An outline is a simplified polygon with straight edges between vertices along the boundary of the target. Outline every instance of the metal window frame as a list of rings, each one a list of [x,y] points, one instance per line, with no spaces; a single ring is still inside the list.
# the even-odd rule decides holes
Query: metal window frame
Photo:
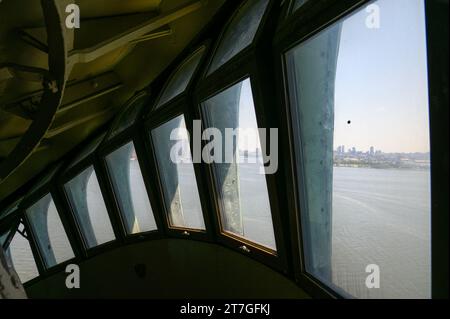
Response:
[[[448,41],[449,31],[449,24],[448,17],[449,1],[425,0],[425,6],[428,70],[430,125],[431,169],[431,252],[432,286],[432,298],[443,299],[449,297],[449,279],[448,275],[449,267],[449,197],[449,148],[449,127],[448,122],[449,114],[449,97],[448,93],[449,81],[449,45]]]
[[[285,22],[274,39],[274,45],[278,102],[281,108],[284,125],[282,135],[289,138],[283,148],[283,157],[287,159],[287,164],[285,173],[286,181],[293,191],[287,193],[291,228],[292,254],[294,258],[295,280],[308,292],[314,297],[323,298],[353,298],[337,287],[330,287],[306,272],[301,220],[300,216],[304,210],[298,189],[302,187],[301,177],[296,168],[296,158],[301,155],[295,142],[292,113],[289,98],[285,59],[286,52],[354,12],[363,6],[373,2],[373,0],[351,0],[347,1],[331,0],[325,0],[321,2],[312,1],[294,13]],[[446,78],[448,83],[448,68],[442,68],[431,56],[442,58],[440,62],[446,61],[448,67],[448,27],[446,36],[441,34],[438,25],[445,22],[445,17],[441,16],[439,21],[429,18],[448,10],[448,3],[439,3],[435,1],[425,1],[428,53],[430,106],[429,110],[431,119],[430,130],[431,134],[432,178],[432,229],[431,233],[432,239],[431,247],[432,251],[432,298],[448,298],[448,227],[442,225],[448,225],[448,201],[445,197],[448,192],[448,169],[446,178],[442,173],[443,169],[442,165],[436,168],[436,158],[440,158],[443,164],[448,168],[448,150],[441,145],[448,145],[448,134],[440,134],[444,128],[448,131],[448,123],[444,124],[446,117],[441,115],[444,109],[448,116],[448,94],[442,91],[442,80]]]
[[[279,3],[275,1],[269,1],[252,43],[208,76],[209,69],[222,40],[239,10],[234,13],[223,28],[214,46],[214,50],[210,55],[202,76],[196,87],[194,94],[194,102],[197,116],[201,119],[203,127],[206,122],[202,109],[202,103],[208,99],[220,93],[234,85],[248,78],[251,83],[255,114],[258,126],[267,128],[271,127],[278,128],[276,121],[268,115],[273,105],[273,88],[271,84],[272,70],[267,67],[268,63],[272,63],[271,50],[271,41],[280,11]],[[217,188],[212,165],[203,165],[207,177],[208,187],[214,206],[212,217],[218,242],[225,246],[265,264],[286,276],[290,276],[291,268],[288,262],[285,223],[282,217],[283,213],[280,204],[283,197],[279,190],[279,185],[283,183],[279,173],[265,176],[271,210],[272,220],[277,247],[276,253],[265,247],[248,239],[232,235],[221,228],[221,216],[222,208],[220,204],[220,195]],[[250,251],[244,250],[242,246],[250,246]],[[208,142],[202,141],[202,149]],[[283,164],[279,163],[279,172]]]
[[[40,262],[40,256],[36,246],[31,238],[26,238],[20,233],[19,228],[21,224],[24,226],[24,231],[29,235],[29,227],[26,221],[23,219],[24,211],[18,210],[14,213],[16,220],[13,227],[11,228],[10,233],[6,242],[3,248],[6,250],[10,245],[12,241],[17,234],[24,237],[28,241],[38,274],[37,276],[23,283],[24,288],[26,288],[41,280],[45,270]]]
[[[256,51],[261,41],[262,35],[267,30],[268,20],[273,20],[271,13],[278,17],[279,12],[274,12],[277,8],[278,1],[274,0],[268,0],[268,4],[262,17],[252,42],[215,70],[209,74],[209,71],[212,65],[213,61],[226,34],[240,10],[249,1],[256,1],[254,0],[244,0],[238,6],[221,30],[214,44],[212,52],[209,55],[207,64],[203,69],[202,76],[199,84],[201,85],[207,83],[214,83],[222,77],[228,71],[232,71],[239,67],[239,61],[242,60],[242,57],[251,54]],[[196,90],[198,92],[198,85]]]
[[[31,201],[47,192],[51,194],[75,255],[73,262],[77,263],[126,244],[138,241],[169,237],[205,241],[225,246],[263,263],[291,279],[312,296],[322,298],[346,298],[345,292],[334,290],[307,273],[304,266],[303,248],[300,217],[302,210],[298,196],[299,177],[295,168],[296,156],[284,64],[284,53],[370,1],[366,0],[333,0],[309,1],[296,12],[290,13],[293,1],[286,0],[281,6],[275,0],[271,0],[255,36],[253,43],[206,77],[210,64],[221,40],[237,11],[233,13],[224,27],[212,24],[214,32],[220,27],[221,32],[211,53],[209,41],[202,59],[185,91],[167,103],[155,109],[161,95],[178,68],[202,43],[193,47],[192,43],[181,55],[185,59],[176,61],[151,85],[158,88],[160,81],[165,81],[157,97],[150,97],[133,124],[110,139],[111,127],[99,147],[74,166],[64,172],[58,172],[53,179],[21,203],[18,209],[2,219],[2,229],[10,228],[8,245],[15,235],[22,219],[40,276],[25,283],[26,287],[61,271],[65,263],[46,270],[40,258],[40,254],[27,221],[24,208],[32,205]],[[206,232],[185,236],[182,230],[169,228],[163,197],[161,182],[150,131],[180,115],[184,115],[187,127],[192,136],[192,119],[202,119],[201,102],[219,93],[246,78],[250,78],[258,127],[278,127],[280,137],[287,138],[280,141],[279,158],[284,158],[276,175],[266,180],[270,198],[278,254],[277,259],[258,248],[247,254],[239,249],[244,242],[240,239],[224,237],[220,228],[217,204],[217,195],[211,168],[203,164],[193,164],[206,228]],[[432,170],[432,298],[448,298],[448,168],[448,149],[442,146],[448,144],[448,124],[448,91],[442,90],[442,82],[448,81],[448,68],[442,68],[443,63],[448,66],[448,29],[442,33],[442,25],[448,22],[448,2],[425,0],[427,22]],[[131,141],[134,143],[147,192],[159,230],[158,234],[143,233],[138,236],[126,236],[104,157]],[[84,243],[84,237],[64,188],[65,184],[90,167],[94,167],[116,240],[88,249]],[[82,149],[78,148],[64,158],[80,153]],[[242,4],[228,4],[228,8],[235,8]],[[273,111],[274,104],[279,109],[280,115]]]
[[[161,200],[161,204],[163,208],[163,221],[165,233],[170,237],[187,239],[191,239],[209,242],[213,240],[212,228],[208,212],[210,211],[209,204],[203,181],[201,169],[197,163],[192,163],[194,169],[199,196],[202,209],[202,214],[205,226],[205,230],[192,229],[184,227],[177,227],[170,225],[169,216],[169,210],[165,202],[165,196],[163,189],[163,182],[160,175],[165,173],[160,171],[156,155],[156,149],[151,136],[153,130],[180,116],[184,116],[186,127],[192,137],[192,120],[186,100],[182,99],[170,104],[170,111],[167,107],[164,113],[157,118],[151,118],[146,121],[145,126],[145,131],[146,137],[145,141],[147,153],[151,155],[151,163],[150,168],[157,184],[158,193]],[[192,139],[190,139],[191,156],[193,156],[192,151],[193,150]]]
[[[6,238],[6,239],[1,248],[5,250],[8,248],[13,238],[14,237],[20,223],[21,223],[21,219],[18,215],[18,210],[14,212],[13,211],[14,216],[15,217],[6,222],[10,225],[8,227],[8,225],[3,228],[1,233],[6,234],[7,232],[8,236]]]
[[[75,224],[75,231],[82,248],[84,259],[86,259],[98,255],[111,249],[119,247],[124,241],[124,237],[121,228],[121,223],[120,218],[114,208],[114,196],[110,192],[108,188],[108,182],[106,172],[97,153],[98,148],[78,163],[60,176],[56,183],[59,192],[66,206],[66,210]],[[65,188],[68,183],[77,177],[87,169],[91,168],[92,167],[96,175],[102,196],[115,237],[115,239],[105,243],[89,248],[85,240],[81,225],[80,225],[74,208]]]
[[[78,263],[119,247],[124,244],[150,239],[164,238],[170,236],[164,231],[164,227],[158,226],[160,234],[142,234],[145,236],[127,237],[125,233],[119,237],[121,218],[111,205],[112,201],[107,198],[114,198],[114,194],[108,186],[109,182],[106,169],[102,162],[103,151],[115,147],[123,140],[133,140],[139,158],[141,169],[149,198],[155,198],[155,203],[159,199],[154,192],[148,189],[156,189],[152,182],[151,173],[156,171],[148,151],[148,147],[145,137],[148,133],[143,115],[148,113],[148,106],[154,105],[146,101],[147,107],[144,106],[136,118],[134,123],[111,138],[111,132],[121,120],[123,113],[118,116],[115,123],[108,129],[103,129],[99,135],[84,142],[64,157],[60,162],[70,165],[73,158],[80,154],[97,138],[103,136],[97,148],[64,171],[57,172],[46,184],[41,186],[51,193],[58,212],[63,212],[67,215],[60,215],[62,221],[69,224],[70,231],[65,227],[66,233],[70,241],[76,257],[73,261]],[[66,183],[77,176],[90,166],[94,167],[112,226],[116,237],[113,241],[88,249],[84,243],[84,236],[77,220],[70,201],[64,188]],[[186,90],[169,103],[176,103],[184,99],[194,83],[194,79],[201,68],[202,64],[208,53],[210,40],[203,41],[198,45],[199,39],[205,38],[205,31],[202,31],[198,37],[191,42],[187,49],[190,50],[194,44],[198,49],[205,44],[206,48],[201,62],[197,68]],[[28,287],[61,271],[64,264],[60,264],[50,269],[45,269],[40,262],[39,276],[27,282],[23,286]],[[18,209],[2,219],[2,224],[6,225],[12,219],[19,219],[16,226],[20,224],[24,211]],[[39,252],[31,239],[29,243],[38,267],[39,259]],[[21,188],[22,192],[32,188],[40,180],[36,178]],[[162,210],[152,206],[154,210],[155,220],[161,220]],[[138,98],[142,92],[138,91],[125,105],[133,103],[133,99]],[[166,71],[154,82],[158,84],[159,78],[166,79]],[[200,193],[203,208],[205,198]],[[11,240],[15,235],[16,231],[10,233]],[[216,24],[212,21],[206,29]],[[225,12],[234,5],[227,5]],[[198,177],[198,167],[195,167],[196,175]],[[169,66],[168,70],[173,72],[173,67]],[[210,241],[211,233],[205,241]],[[148,87],[142,91],[149,91],[150,87]],[[26,220],[23,226],[27,229]],[[182,237],[175,234],[171,237]],[[149,93],[148,93],[150,102],[152,97]],[[198,178],[196,184],[200,185]],[[206,217],[205,224],[208,228]]]
[[[123,107],[123,111],[116,115],[112,122],[111,127],[107,131],[103,140],[99,145],[98,150],[100,151],[109,145],[114,145],[118,140],[120,143],[122,135],[133,135],[132,132],[136,132],[136,127],[139,127],[141,122],[142,122],[143,114],[147,113],[146,107],[148,107],[149,102],[152,98],[151,91],[148,87],[142,90],[137,92],[125,103]],[[131,107],[138,103],[143,98],[143,105],[140,111],[137,113],[133,123],[127,127],[124,128],[117,133],[114,134],[114,131],[118,128]]]
[[[174,70],[164,84],[163,88],[159,92],[158,96],[152,106],[152,111],[156,112],[157,110],[162,109],[168,107],[173,103],[186,97],[190,91],[195,81],[197,75],[202,68],[202,65],[205,59],[208,55],[210,46],[210,41],[206,41],[201,44],[187,56],[183,60]],[[196,54],[203,50],[203,52],[199,62],[196,68],[190,78],[186,87],[184,91],[176,95],[164,103],[159,105],[161,99],[165,93],[169,85],[181,69],[197,55]]]
[[[145,154],[145,147],[140,133],[140,127],[135,125],[129,128],[113,139],[112,142],[100,147],[98,151],[98,155],[101,160],[101,164],[106,174],[108,192],[114,200],[113,203],[115,214],[119,215],[122,236],[123,236],[125,243],[132,243],[150,239],[159,239],[163,238],[164,232],[164,227],[160,212],[161,210],[159,201],[154,190],[155,188],[151,181],[152,179],[148,169],[147,160]],[[129,143],[133,143],[137,156],[138,162],[143,180],[145,185],[145,190],[149,200],[153,213],[154,218],[157,226],[157,230],[146,231],[135,234],[128,234],[123,215],[126,213],[122,211],[118,198],[116,194],[116,190],[113,184],[106,158],[111,154]]]
[[[69,232],[67,230],[70,226],[70,225],[65,216],[60,213],[60,208],[58,208],[53,197],[52,190],[51,186],[48,185],[37,192],[31,197],[26,199],[23,208],[23,217],[26,226],[29,239],[36,247],[37,252],[39,256],[39,262],[45,273],[55,273],[60,271],[66,267],[69,264],[73,263],[77,258],[76,251],[73,247],[74,238],[70,236]],[[39,244],[38,235],[35,231],[28,215],[28,211],[33,205],[37,203],[41,200],[48,195],[50,195],[55,206],[57,214],[60,219],[62,225],[74,255],[74,257],[62,262],[49,267],[46,262],[41,251],[41,248]]]
[[[81,254],[77,238],[74,234],[73,229],[73,224],[69,217],[64,214],[65,210],[63,205],[61,203],[61,199],[58,193],[56,185],[54,183],[60,171],[59,166],[51,179],[36,189],[29,195],[25,197],[21,202],[18,209],[18,215],[22,222],[27,232],[29,238],[28,239],[33,255],[37,267],[39,272],[39,276],[23,284],[26,288],[41,279],[46,278],[52,275],[63,271],[68,264],[80,262]],[[48,194],[50,194],[52,198],[65,233],[71,246],[74,256],[74,257],[63,262],[50,267],[47,267],[40,250],[36,235],[27,215],[27,210],[41,199]],[[44,178],[55,168],[53,167],[41,174],[40,177]]]

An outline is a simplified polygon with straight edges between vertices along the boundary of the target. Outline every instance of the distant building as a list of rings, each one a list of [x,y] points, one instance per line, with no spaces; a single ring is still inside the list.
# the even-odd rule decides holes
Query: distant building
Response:
[[[374,155],[375,153],[374,147],[372,147],[374,146],[370,147],[370,155]]]

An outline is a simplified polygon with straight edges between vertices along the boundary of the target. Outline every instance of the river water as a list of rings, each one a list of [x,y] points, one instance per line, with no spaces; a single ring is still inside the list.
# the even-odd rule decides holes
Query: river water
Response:
[[[431,293],[430,222],[430,176],[429,171],[383,169],[349,168],[336,167],[334,171],[332,217],[332,283],[356,298],[429,298]],[[246,236],[268,246],[276,245],[271,230],[270,210],[267,197],[267,189],[262,175],[256,175],[258,166],[250,164],[241,164],[240,175],[242,205],[245,210],[244,221]],[[12,245],[12,259],[20,276],[25,281],[37,275],[27,241],[16,235]],[[377,264],[380,270],[380,289],[368,289],[365,284],[368,275],[365,271],[368,264]],[[51,242],[55,249],[62,250],[68,247],[57,242],[60,234]],[[131,170],[132,174],[139,174],[135,161]],[[145,197],[145,190],[141,191],[137,197]],[[96,190],[88,183],[88,192]],[[56,214],[52,205],[50,215]],[[57,227],[49,224],[50,228]]]

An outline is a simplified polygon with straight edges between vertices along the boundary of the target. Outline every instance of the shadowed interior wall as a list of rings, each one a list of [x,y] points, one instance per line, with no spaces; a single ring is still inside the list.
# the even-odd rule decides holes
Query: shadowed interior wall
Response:
[[[29,298],[310,298],[307,294],[290,280],[260,263],[224,247],[208,243],[177,239],[164,239],[125,246],[97,256],[80,264],[80,289],[69,290],[65,286],[66,273],[60,273],[40,281],[31,286],[26,288]],[[141,270],[136,273],[136,264]],[[145,265],[145,272],[143,275],[142,265]]]

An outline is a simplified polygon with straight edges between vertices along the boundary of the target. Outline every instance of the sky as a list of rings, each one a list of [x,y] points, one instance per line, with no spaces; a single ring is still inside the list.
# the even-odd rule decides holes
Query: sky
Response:
[[[337,67],[335,94],[335,122],[334,149],[342,145],[347,148],[354,147],[358,150],[368,151],[372,145],[377,150],[389,153],[429,152],[429,130],[427,60],[424,5],[422,0],[380,0],[373,3],[380,8],[380,29],[371,29],[367,27],[366,20],[369,14],[364,7],[343,20],[342,32]],[[256,127],[256,121],[250,81],[246,80],[243,84],[240,105],[240,128]],[[248,148],[252,150],[258,145],[252,145]],[[241,142],[240,149],[245,148]]]
[[[368,151],[371,146],[384,152],[429,152],[429,128],[426,41],[424,5],[422,0],[381,0],[374,2],[380,9],[380,29],[368,29],[365,24],[368,14],[364,8],[344,20],[337,69],[335,99],[335,149],[343,144],[347,149],[355,146],[357,150]]]
[[[380,29],[369,29],[365,23],[369,13],[363,8],[342,20],[342,29],[337,68],[335,94],[335,112],[334,149],[343,144],[347,149],[354,147],[361,151],[367,151],[372,147],[387,153],[429,152],[429,129],[426,40],[425,27],[425,17],[423,0],[380,0],[373,2],[380,8]],[[257,128],[250,79],[243,80],[240,104],[239,123],[240,128]],[[239,140],[239,149],[253,151],[260,147],[259,138],[250,140],[250,145],[246,145],[242,136]]]

